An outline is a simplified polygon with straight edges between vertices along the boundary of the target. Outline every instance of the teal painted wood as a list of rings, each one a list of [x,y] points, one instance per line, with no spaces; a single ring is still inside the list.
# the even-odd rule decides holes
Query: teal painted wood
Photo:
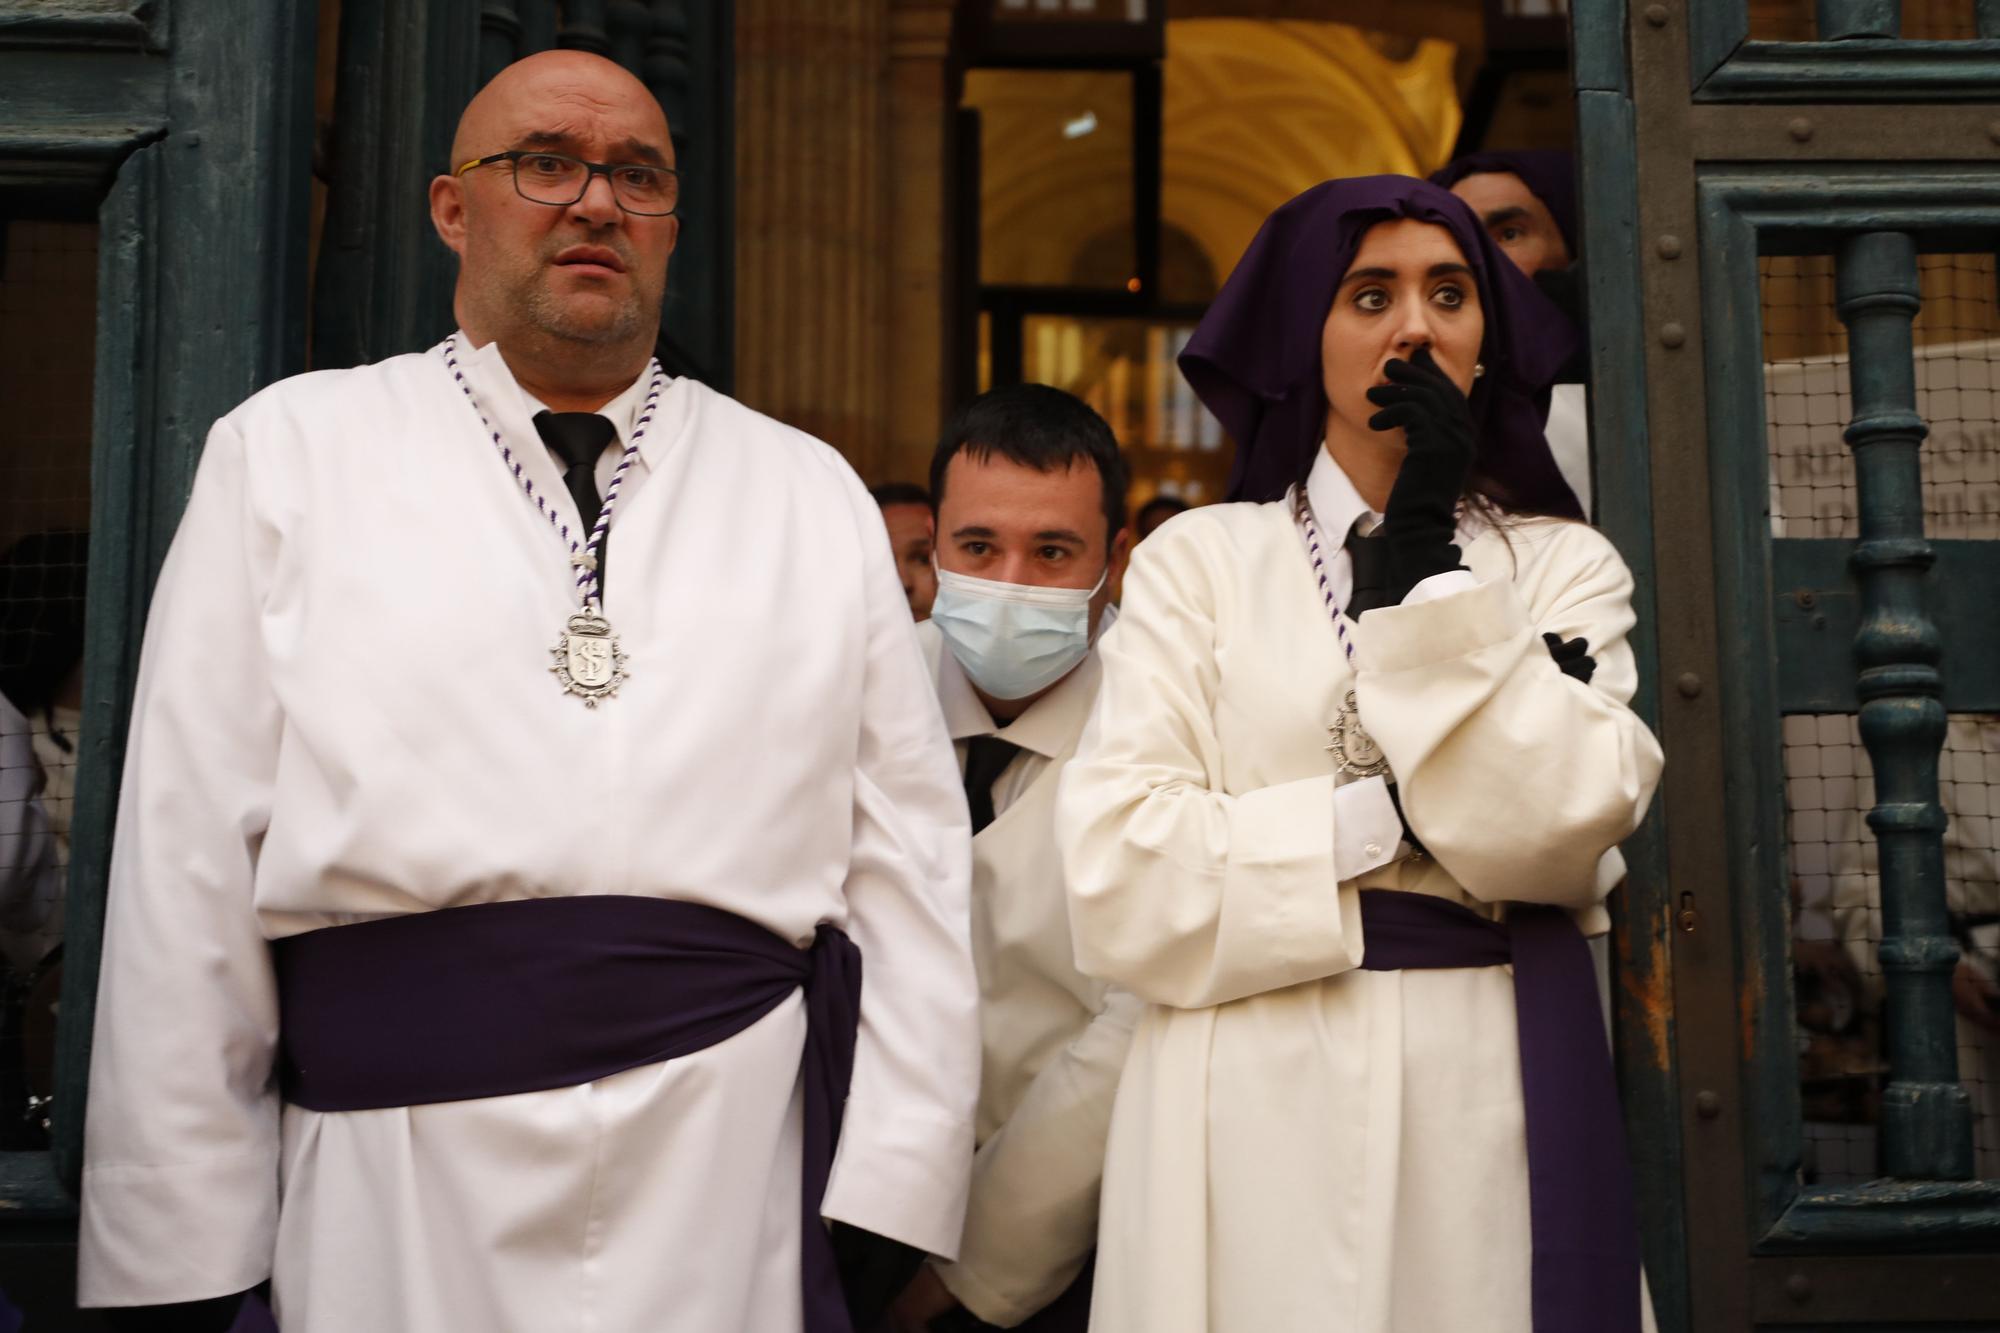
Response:
[[[564,0],[562,7],[562,22],[558,31],[557,44],[561,48],[581,50],[604,56],[612,54],[605,0]]]
[[[521,6],[508,0],[482,0],[480,10],[479,83],[483,84],[530,49],[548,49],[543,46],[528,47],[524,42],[523,22],[518,11]],[[530,4],[533,0],[522,0],[522,4]]]
[[[476,89],[479,0],[432,0],[415,6],[400,0],[344,0],[341,17],[338,83],[325,224],[314,285],[313,362],[316,367],[347,367],[430,346],[452,330],[456,261],[435,235],[426,203],[430,180],[453,166],[448,157],[457,120]]]
[[[1632,638],[1641,680],[1633,705],[1649,725],[1659,725],[1659,687],[1653,521],[1650,501],[1651,447],[1647,416],[1634,114],[1624,87],[1622,0],[1576,0],[1571,13],[1577,27],[1617,22],[1618,72],[1599,66],[1594,76],[1617,89],[1580,89],[1577,100],[1580,187],[1591,203],[1582,220],[1593,374],[1589,403],[1598,521],[1633,571],[1636,624]],[[1641,1209],[1643,1253],[1661,1333],[1686,1333],[1689,1327],[1680,1096],[1670,992],[1672,905],[1667,882],[1665,820],[1659,804],[1625,847],[1628,881],[1615,898],[1614,1015],[1620,1082]]]
[[[93,530],[127,539],[96,544],[88,592],[84,729],[66,913],[65,972],[52,1149],[58,1174],[72,1182],[78,1177],[106,871],[124,743],[124,711],[133,683],[145,603],[184,503],[208,426],[259,387],[303,367],[315,14],[311,0],[213,0],[176,10],[166,99],[167,137],[127,158],[101,214],[99,339],[93,438]]]
[[[651,0],[652,32],[640,72],[668,113],[684,183],[681,232],[670,269],[662,320],[661,361],[671,373],[690,375],[726,393],[734,380],[734,0],[689,4],[682,0]]]
[[[1763,1249],[1816,1252],[1941,1253],[2000,1250],[2000,1181],[1912,1181],[1883,1180],[1855,1188],[1803,1191],[1764,1240]]]
[[[1747,1185],[1755,1236],[1779,1219],[1797,1189],[1803,1134],[1793,1043],[1795,1025],[1789,949],[1788,875],[1781,832],[1785,826],[1784,782],[1773,629],[1769,621],[1770,571],[1757,231],[1729,203],[1704,187],[1699,193],[1702,318],[1717,601],[1719,692],[1723,730],[1733,743],[1724,778],[1739,992]]]
[[[1899,38],[1901,34],[1901,0],[1817,0],[1817,21],[1818,35],[1822,41],[1834,41],[1865,37]]]
[[[1862,621],[1861,593],[1850,566],[1851,542],[1835,539],[1784,539],[1773,542],[1772,617],[1777,640],[1779,707],[1787,714],[1857,713],[1860,704],[1851,648]],[[2000,542],[1969,540],[1933,541],[1935,560],[1924,580],[1924,596],[1934,621],[1948,633],[1950,670],[1944,674],[1942,700],[1947,713],[2000,712],[2000,619],[1991,615],[1992,589],[2000,586]]]
[[[1756,546],[1767,541],[1760,324],[1755,254],[1824,252],[1843,233],[1879,230],[1889,218],[1897,229],[1922,233],[1922,248],[1989,248],[2000,223],[2000,172],[1952,172],[1858,166],[1708,170],[1698,176],[1711,457],[1715,468],[1719,583],[1724,625],[1769,623],[1774,586]],[[1800,1125],[1789,986],[1776,983],[1787,974],[1783,871],[1769,867],[1783,816],[1774,673],[1752,666],[1768,648],[1747,640],[1724,645],[1725,726],[1741,740],[1730,782],[1732,860],[1750,915],[1739,936],[1750,1053],[1744,1084],[1754,1112],[1746,1120],[1755,1230],[1760,1250],[1865,1249],[1950,1249],[1955,1244],[1985,1246],[2000,1227],[2000,1198],[1985,1185],[1922,1181],[1917,1203],[1883,1190],[1820,1191],[1801,1196],[1796,1175]],[[1945,625],[1955,654],[1958,629]],[[1731,465],[1738,471],[1733,483],[1722,479]]]
[[[2000,81],[2000,40],[1909,41],[1890,39],[1859,38],[1840,42],[1742,42],[1699,82],[1694,95],[1698,101],[1788,102],[1876,101],[1905,103],[1949,101],[1990,102]]]
[[[1570,8],[1573,83],[1579,94],[1587,92],[1611,92],[1630,98],[1630,78],[1625,46],[1629,16],[1626,0],[1572,0]]]
[[[2000,0],[1976,0],[1975,7],[1976,31],[1981,39],[2000,39]]]
[[[1885,1052],[1892,1072],[1882,1100],[1881,1161],[1887,1175],[1904,1180],[1970,1179],[1973,1163],[1969,1096],[1959,1081],[1950,977],[1959,952],[1947,921],[1938,761],[1946,726],[1939,669],[1941,638],[1924,605],[1923,581],[1933,556],[1924,534],[1920,445],[1928,430],[1917,414],[1912,323],[1920,306],[1916,245],[1906,232],[1868,232],[1845,239],[1836,254],[1836,307],[1849,332],[1853,416],[1844,436],[1855,454],[1860,536],[1852,558],[1863,596],[1864,621],[1855,642],[1861,734],[1873,764],[1877,804],[1867,815],[1879,843],[1883,933],[1878,952],[1885,979]]]
[[[180,507],[156,488],[153,471],[160,439],[158,298],[162,147],[155,143],[128,157],[100,213],[96,370],[93,405],[92,530],[125,535],[123,542],[94,542],[88,576],[84,695],[65,916],[66,943],[51,1147],[56,1174],[73,1188],[81,1177],[83,1107],[87,1096],[89,1040],[94,1015],[112,831],[148,593]]]
[[[1976,168],[1947,172],[1926,167],[1899,169],[1873,164],[1771,166],[1752,171],[1739,168],[1703,170],[1699,187],[1703,200],[1741,218],[1755,230],[1759,254],[1826,254],[1840,235],[1858,231],[1893,230],[1917,234],[1920,249],[1929,252],[1989,252],[2000,225],[2000,169]]]
[[[54,1171],[50,1154],[43,1152],[0,1152],[0,1199],[6,1200],[5,1217],[9,1230],[22,1223],[67,1222],[76,1216],[75,1202]]]
[[[1690,65],[1690,87],[1699,90],[1745,41],[1749,30],[1749,0],[1686,0]]]
[[[63,50],[102,48],[163,51],[166,26],[167,5],[153,0],[126,0],[122,6],[65,7],[61,4],[37,3],[29,7],[16,4],[0,10],[0,47],[15,48],[38,47]]]
[[[4,110],[0,110],[0,177],[18,185],[46,172],[50,163],[91,163],[106,187],[118,159],[133,146],[164,131],[167,102],[166,62],[140,52],[118,50],[57,55],[41,49],[7,49],[0,36],[0,89],[4,89]]]

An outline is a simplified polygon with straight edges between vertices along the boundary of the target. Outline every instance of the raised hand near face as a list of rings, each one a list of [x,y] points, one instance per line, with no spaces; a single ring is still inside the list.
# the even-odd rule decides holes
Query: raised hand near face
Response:
[[[1387,501],[1383,531],[1389,554],[1389,590],[1391,604],[1400,603],[1416,584],[1433,575],[1462,567],[1459,548],[1454,544],[1457,505],[1470,475],[1476,445],[1468,400],[1424,346],[1408,360],[1389,359],[1384,370],[1391,383],[1370,388],[1366,397],[1380,409],[1367,422],[1372,431],[1403,430],[1408,449]]]

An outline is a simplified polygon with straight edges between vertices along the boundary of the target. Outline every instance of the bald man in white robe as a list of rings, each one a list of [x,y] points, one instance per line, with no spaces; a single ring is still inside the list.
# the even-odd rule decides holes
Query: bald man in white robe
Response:
[[[511,66],[473,101],[429,204],[439,234],[460,259],[455,336],[436,349],[275,384],[216,423],[153,605],[133,718],[112,869],[88,1119],[79,1280],[82,1305],[143,1308],[133,1326],[225,1327],[240,1293],[268,1278],[285,1333],[564,1329],[782,1333],[811,1326],[800,1257],[821,1217],[931,1253],[954,1253],[965,1205],[980,1045],[967,922],[968,823],[957,771],[874,503],[832,449],[649,363],[677,223],[669,127],[645,87],[608,60],[554,51]],[[459,924],[610,896],[695,906],[800,958],[833,928],[857,946],[865,969],[846,1118],[818,1214],[801,1221],[809,1004],[791,984],[726,1040],[561,1086],[352,1110],[310,1109],[289,1095],[308,1025],[367,1049],[420,1057],[396,1022],[340,1034],[345,1002],[381,1001],[364,952],[348,996],[285,971],[301,949],[420,924],[444,932],[429,958],[450,977],[480,948]],[[605,447],[573,457],[553,421],[594,417]],[[569,1015],[580,1039],[645,1011]],[[499,1031],[492,1060],[520,1059]]]

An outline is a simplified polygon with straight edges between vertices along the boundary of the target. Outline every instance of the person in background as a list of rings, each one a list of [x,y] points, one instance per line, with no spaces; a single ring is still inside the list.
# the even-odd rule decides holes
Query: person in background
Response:
[[[81,531],[50,531],[23,536],[0,555],[0,952],[15,978],[25,978],[44,964],[61,943],[64,870],[67,864],[82,691],[85,586],[88,563],[88,536]]]
[[[1581,331],[1585,326],[1574,154],[1561,150],[1494,150],[1460,157],[1429,177],[1433,183],[1447,187],[1471,207],[1497,248],[1540,287]],[[1588,374],[1587,338],[1578,336],[1574,355],[1557,371],[1544,430],[1552,453],[1587,515],[1593,512],[1593,472],[1589,448],[1586,385]]]
[[[1029,384],[991,391],[962,409],[947,426],[931,467],[942,537],[937,557],[941,587],[931,621],[919,630],[947,725],[960,754],[973,828],[972,937],[982,996],[982,1078],[972,1190],[958,1260],[928,1265],[894,1308],[894,1333],[1022,1328],[1041,1333],[1085,1333],[1104,1147],[1120,1071],[1141,1004],[1132,994],[1078,972],[1052,818],[1059,773],[1072,754],[1096,696],[1101,667],[1092,644],[1116,618],[1106,593],[1127,560],[1126,465],[1107,424],[1086,403],[1053,387]]]
[[[938,586],[933,561],[935,523],[931,495],[920,486],[906,482],[888,482],[869,490],[880,510],[888,532],[900,580],[914,620],[921,622],[929,617]]]
[[[1138,510],[1134,521],[1135,541],[1143,541],[1165,522],[1177,515],[1188,511],[1190,506],[1183,498],[1172,494],[1160,493],[1150,499]]]

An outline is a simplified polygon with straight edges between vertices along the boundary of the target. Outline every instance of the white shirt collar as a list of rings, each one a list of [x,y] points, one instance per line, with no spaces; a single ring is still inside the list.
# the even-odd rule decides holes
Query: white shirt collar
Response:
[[[1385,516],[1369,507],[1343,469],[1321,443],[1307,481],[1307,494],[1317,524],[1323,536],[1337,546],[1344,546],[1348,533],[1358,519],[1365,519],[1362,525],[1362,536],[1374,536]],[[1461,545],[1476,537],[1487,523],[1473,507],[1462,503],[1457,508],[1455,532]]]
[[[469,335],[460,330],[456,336],[468,351],[460,360],[477,395],[504,416],[501,401],[509,401],[531,425],[535,415],[548,408],[519,385],[495,341],[474,348]],[[612,422],[621,448],[630,441],[650,382],[651,364],[630,385],[596,411]],[[657,450],[664,446],[661,437],[650,429],[640,441],[640,458],[650,468],[657,464]]]
[[[1356,521],[1365,517],[1362,535],[1371,535],[1384,516],[1369,507],[1345,472],[1321,443],[1307,481],[1307,493],[1318,528],[1326,539],[1338,546],[1343,544]]]

